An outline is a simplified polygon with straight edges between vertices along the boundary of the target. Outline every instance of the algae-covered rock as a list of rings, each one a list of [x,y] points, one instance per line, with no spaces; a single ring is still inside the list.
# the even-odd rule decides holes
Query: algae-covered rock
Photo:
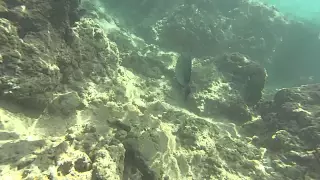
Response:
[[[319,158],[317,155],[319,144],[319,130],[318,111],[320,103],[319,98],[319,84],[313,84],[299,87],[280,89],[275,95],[273,101],[263,102],[260,106],[260,112],[262,120],[257,121],[259,124],[259,129],[266,129],[263,131],[251,130],[259,137],[255,140],[255,144],[266,147],[272,152],[277,152],[276,156],[272,157],[273,162],[271,165],[275,170],[282,173],[291,179],[294,178],[302,179],[305,177],[309,177],[312,179],[316,179],[320,176],[316,172],[319,167]],[[290,167],[287,169],[283,167]],[[251,125],[246,128],[252,127]]]
[[[55,65],[50,63],[52,58],[45,54],[41,54],[39,49],[31,44],[26,43],[21,40],[18,35],[17,28],[9,21],[5,19],[0,19],[2,39],[0,38],[1,43],[0,52],[2,60],[0,66],[2,75],[1,76],[1,83],[0,87],[1,91],[1,96],[6,99],[11,100],[29,107],[38,108],[40,109],[45,108],[53,94],[53,91],[59,83],[61,77],[59,72],[59,68]]]
[[[283,32],[275,32],[272,37],[266,28],[278,26],[285,29],[287,25],[271,8],[242,1],[174,1],[166,2],[144,1],[139,3],[120,1],[86,1],[86,7],[90,6],[90,13],[79,19],[79,0],[53,1],[36,0],[32,1],[0,1],[0,86],[1,98],[32,109],[43,110],[34,118],[26,118],[24,114],[13,113],[8,115],[0,110],[0,131],[1,156],[0,179],[150,179],[257,179],[261,180],[280,179],[319,179],[319,125],[318,121],[319,87],[315,85],[278,91],[273,102],[260,102],[266,79],[266,72],[263,66],[272,53]],[[194,57],[190,83],[191,95],[187,101],[181,101],[181,92],[174,77],[174,65],[182,52],[188,52]],[[112,16],[111,7],[118,7],[117,15],[126,14],[130,21]],[[10,126],[17,119],[24,119]],[[259,112],[261,117],[253,117]],[[120,9],[128,9],[120,13]]]
[[[92,167],[92,163],[90,157],[89,159],[88,155],[80,151],[68,151],[65,153],[63,153],[59,155],[57,155],[56,159],[56,163],[58,167],[57,170],[57,171],[63,173],[61,174],[66,175],[74,171],[81,173],[88,171],[90,171]]]
[[[120,158],[118,157],[124,157],[125,150],[123,148],[117,148],[118,151],[113,151],[113,153],[110,153],[109,151],[102,149],[96,152],[95,157],[95,161],[93,165],[92,178],[92,179],[96,180],[111,179],[119,180],[122,179],[123,175],[123,163],[123,158],[118,159]]]
[[[63,35],[60,30],[64,30],[72,25],[75,20],[67,19],[62,16],[55,16],[55,20],[59,20],[61,24],[54,26],[53,22],[54,20],[49,17],[53,10],[50,2],[39,3],[31,1],[3,1],[2,6],[9,8],[0,12],[1,22],[0,54],[1,60],[1,94],[2,98],[12,101],[24,106],[41,110],[47,107],[55,92],[59,89],[59,85],[62,77],[60,73],[60,69],[57,65],[55,55],[52,49],[57,49],[59,43],[62,44],[58,36]],[[69,12],[76,12],[77,5],[72,1],[66,1],[66,9],[62,9],[61,14],[68,14]],[[56,3],[56,5],[61,5],[61,3]],[[45,36],[45,32],[50,33]]]
[[[215,62],[218,68],[226,77],[240,92],[243,97],[244,101],[249,105],[255,105],[261,100],[262,96],[262,92],[264,88],[266,82],[267,74],[265,69],[255,61],[250,60],[242,54],[238,53],[233,53],[229,54],[226,54]]]
[[[162,165],[158,166],[151,168],[156,159],[158,159],[166,150],[167,152],[167,147],[168,139],[164,133],[160,131],[161,132],[144,132],[141,136],[137,137],[130,137],[125,140],[124,143],[126,150],[126,159],[127,170],[130,174],[126,175],[130,177],[132,174],[129,172],[135,172],[136,170],[140,171],[143,177],[150,179],[159,179],[163,172]]]
[[[208,116],[221,115],[228,117],[238,123],[248,122],[252,119],[252,109],[261,99],[267,76],[266,71],[263,67],[254,61],[250,60],[243,55],[238,53],[233,53],[215,57],[210,57],[203,59],[196,59],[192,74],[192,84],[196,90],[191,93],[196,107],[199,111],[200,114]]]
[[[4,1],[3,6],[9,8],[0,13],[1,20],[0,24],[1,28],[0,49],[0,67],[1,71],[0,88],[2,98],[23,106],[43,111],[55,98],[57,93],[67,94],[71,89],[77,92],[81,97],[85,96],[88,89],[85,79],[89,79],[95,83],[107,83],[111,86],[110,79],[116,78],[119,59],[118,51],[115,44],[109,41],[95,22],[89,19],[83,20],[76,24],[79,19],[77,7],[79,6],[79,0],[71,0],[60,2],[51,1],[43,3],[37,2],[18,2]],[[97,32],[92,35],[92,31]]]
[[[75,113],[77,109],[79,109],[81,105],[83,105],[80,98],[76,92],[70,92],[70,93],[59,95],[58,97],[54,98],[52,102],[49,104],[48,109],[48,113],[53,114],[57,114],[68,115],[73,114]]]
[[[318,111],[318,107],[320,104],[319,92],[320,88],[319,84],[314,84],[293,88],[287,89],[283,89],[277,92],[275,96],[273,101],[267,106],[261,106],[262,118],[268,125],[270,129],[274,132],[281,129],[297,134],[301,140],[309,146],[313,148],[317,147],[317,141],[320,137],[316,135],[319,130]]]
[[[26,163],[24,162],[28,162],[28,166],[34,160],[33,156],[31,159],[33,160],[26,160],[28,161],[23,160],[24,157],[33,154],[31,153],[40,147],[45,145],[45,141],[43,140],[28,141],[24,140],[17,140],[19,141],[5,143],[0,147],[1,151],[0,157],[0,161],[4,164],[11,163],[16,163],[17,166],[20,165],[22,169],[26,165],[21,165]],[[25,159],[29,159],[31,158],[27,158]]]

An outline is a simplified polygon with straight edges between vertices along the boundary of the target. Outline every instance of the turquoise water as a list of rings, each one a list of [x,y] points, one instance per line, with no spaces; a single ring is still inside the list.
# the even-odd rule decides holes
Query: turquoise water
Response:
[[[282,12],[290,16],[291,17],[296,17],[305,19],[319,22],[320,24],[320,0],[259,0],[265,3],[273,5],[279,9]]]

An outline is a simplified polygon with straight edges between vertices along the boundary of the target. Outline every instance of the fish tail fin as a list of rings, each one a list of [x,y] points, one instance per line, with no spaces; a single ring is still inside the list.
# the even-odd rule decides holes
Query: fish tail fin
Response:
[[[186,101],[188,98],[191,92],[191,88],[190,85],[188,85],[184,87],[184,100]]]

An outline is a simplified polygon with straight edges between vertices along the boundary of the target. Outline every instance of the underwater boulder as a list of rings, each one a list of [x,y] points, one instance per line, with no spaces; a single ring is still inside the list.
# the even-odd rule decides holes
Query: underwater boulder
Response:
[[[215,64],[216,64],[218,68],[231,83],[235,85],[235,88],[239,90],[244,100],[249,106],[257,104],[261,100],[262,96],[262,91],[264,88],[267,76],[266,70],[260,65],[255,61],[248,59],[245,55],[238,53],[227,53],[217,60]]]

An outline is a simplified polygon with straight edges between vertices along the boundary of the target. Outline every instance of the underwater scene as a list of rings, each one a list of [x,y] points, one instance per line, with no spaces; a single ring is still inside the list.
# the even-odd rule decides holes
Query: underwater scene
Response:
[[[278,8],[282,13],[292,17],[292,18],[296,18],[313,21],[317,21],[317,23],[320,23],[320,1],[316,0],[254,0],[257,1],[264,2],[268,4],[268,5],[272,5]]]
[[[0,180],[299,180],[320,180],[320,1],[293,0],[96,0],[0,0]]]

